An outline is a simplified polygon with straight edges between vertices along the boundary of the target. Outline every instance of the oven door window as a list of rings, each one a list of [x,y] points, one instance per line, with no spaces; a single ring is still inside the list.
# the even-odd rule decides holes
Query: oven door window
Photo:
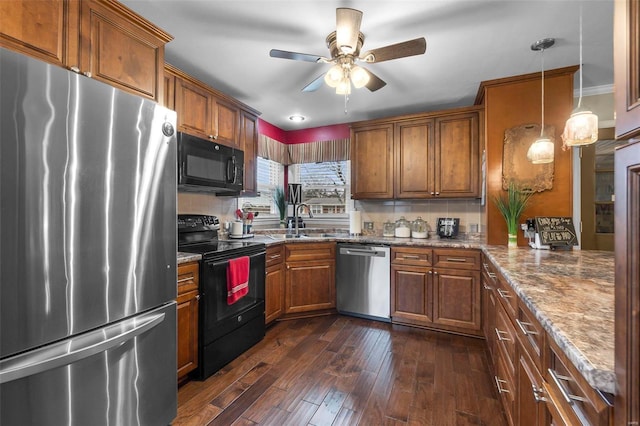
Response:
[[[226,332],[229,325],[226,321],[242,314],[264,301],[265,265],[264,251],[260,254],[250,256],[249,290],[247,294],[232,305],[227,305],[227,269],[228,261],[206,262],[202,265],[205,269],[200,277],[203,301],[200,308],[203,313],[203,323],[205,334],[205,343],[210,342]]]

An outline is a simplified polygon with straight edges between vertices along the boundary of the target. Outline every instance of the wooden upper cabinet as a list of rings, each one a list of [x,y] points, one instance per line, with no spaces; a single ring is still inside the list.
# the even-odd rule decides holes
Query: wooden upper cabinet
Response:
[[[250,161],[250,167],[254,167],[257,138],[256,127],[258,112],[219,92],[185,73],[168,64],[165,72],[175,75],[175,85],[174,105],[178,118],[178,127],[179,131],[244,151],[248,148],[251,152],[245,154],[245,162]],[[249,139],[253,143],[246,143]],[[249,186],[255,187],[255,183]]]
[[[240,109],[234,105],[212,96],[212,107],[211,109],[213,113],[212,122],[213,127],[212,132],[216,141],[232,147],[242,149],[240,139]]]
[[[432,112],[358,123],[353,126],[351,133],[352,199],[375,199],[476,198],[480,195],[480,108],[474,107],[447,111]]]
[[[436,196],[454,198],[479,197],[479,116],[477,112],[457,114],[436,119],[435,124],[436,142],[434,146],[434,191]]]
[[[434,195],[433,152],[434,136],[433,119],[420,119],[395,124],[395,198],[422,198]]]
[[[175,80],[175,109],[177,113],[177,120],[178,130],[196,136],[209,139],[213,139],[212,124],[213,113],[211,108],[212,104],[211,99],[211,94],[205,89],[184,79],[177,77]]]
[[[163,101],[163,90],[164,46],[172,37],[115,0],[44,0],[40,1],[0,1],[1,45],[57,65],[63,66],[126,91],[158,101]]]
[[[242,111],[240,115],[240,147],[244,152],[244,174],[243,195],[257,194],[257,142],[258,138],[257,119],[255,115]]]
[[[66,41],[66,33],[65,24],[68,13],[69,3],[63,0],[35,1],[25,1],[3,0],[0,4],[0,46],[24,53],[42,60],[59,65],[65,65]]]
[[[614,8],[614,72],[616,116],[615,134],[618,139],[640,138],[640,0],[616,0]]]
[[[388,199],[393,197],[393,123],[352,128],[351,133],[351,169],[352,199]]]

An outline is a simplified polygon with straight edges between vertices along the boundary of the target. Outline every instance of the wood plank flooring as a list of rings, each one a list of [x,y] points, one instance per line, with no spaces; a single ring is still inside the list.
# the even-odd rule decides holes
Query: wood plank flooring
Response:
[[[279,322],[267,330],[265,339],[205,381],[190,381],[180,388],[178,394],[178,415],[172,425],[440,425],[506,425],[501,407],[494,390],[488,368],[484,341],[476,339],[344,316],[334,316]]]

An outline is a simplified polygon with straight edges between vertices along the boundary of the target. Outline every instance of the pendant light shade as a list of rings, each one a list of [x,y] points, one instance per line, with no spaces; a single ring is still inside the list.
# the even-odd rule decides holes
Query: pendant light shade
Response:
[[[533,164],[543,164],[553,162],[554,158],[554,152],[555,146],[553,142],[548,138],[538,138],[529,148],[527,154],[527,159]]]
[[[546,38],[537,41],[531,45],[531,49],[535,51],[541,51],[542,62],[541,83],[541,108],[542,112],[541,117],[541,129],[540,136],[530,147],[527,153],[527,159],[533,164],[544,164],[554,162],[554,155],[555,147],[553,141],[549,138],[544,136],[544,50],[551,47],[555,43],[555,39],[551,38]]]
[[[580,49],[579,95],[578,106],[572,113],[570,117],[567,121],[562,136],[563,141],[565,146],[580,146],[595,143],[598,139],[598,117],[591,111],[582,107],[581,103],[582,99],[582,17],[582,5],[580,5]]]
[[[591,144],[598,140],[598,117],[589,110],[583,109],[576,109],[567,121],[562,135],[563,141],[566,146],[579,146]]]

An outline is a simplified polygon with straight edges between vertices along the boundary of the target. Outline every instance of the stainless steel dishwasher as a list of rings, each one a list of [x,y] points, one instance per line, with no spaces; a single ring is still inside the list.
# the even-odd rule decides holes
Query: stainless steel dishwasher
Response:
[[[390,248],[386,246],[345,243],[339,243],[336,265],[336,284],[337,310],[341,313],[381,321],[390,322]]]

